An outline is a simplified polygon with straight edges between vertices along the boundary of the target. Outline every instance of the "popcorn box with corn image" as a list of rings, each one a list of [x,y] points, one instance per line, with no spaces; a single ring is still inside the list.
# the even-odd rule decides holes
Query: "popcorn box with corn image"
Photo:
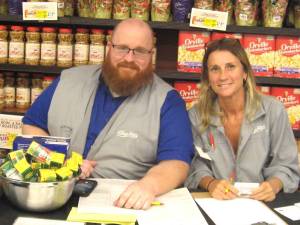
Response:
[[[276,39],[275,65],[274,70],[274,76],[278,77],[293,78],[300,78],[300,38],[298,37],[278,36]]]
[[[246,34],[243,38],[243,47],[244,47],[249,59],[251,65],[254,72],[256,76],[273,76],[274,59],[275,49],[275,40],[274,36],[270,35],[258,35]]]
[[[287,111],[289,119],[291,125],[294,130],[300,130],[300,89],[296,88],[285,88],[273,87],[271,92],[272,92],[273,97],[274,96],[283,103]]]
[[[206,42],[207,44],[210,40],[210,34],[209,32],[181,31],[179,32],[178,47],[178,48],[177,70],[181,72],[189,72],[200,73],[202,70],[202,62],[205,50]]]

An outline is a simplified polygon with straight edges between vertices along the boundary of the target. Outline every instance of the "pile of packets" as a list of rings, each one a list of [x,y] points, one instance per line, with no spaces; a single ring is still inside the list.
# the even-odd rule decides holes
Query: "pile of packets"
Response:
[[[66,154],[56,151],[52,151],[33,140],[30,144],[27,149],[21,149],[9,152],[5,160],[0,167],[1,174],[9,178],[13,179],[26,181],[33,182],[50,182],[67,180],[80,174],[80,166],[83,160],[82,155],[72,151],[70,159],[66,159]]]

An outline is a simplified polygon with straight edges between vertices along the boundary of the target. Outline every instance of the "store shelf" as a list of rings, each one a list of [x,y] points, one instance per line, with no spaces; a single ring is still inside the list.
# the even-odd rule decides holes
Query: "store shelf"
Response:
[[[300,79],[293,78],[289,78],[269,77],[256,77],[256,83],[259,85],[274,86],[285,87],[289,87],[300,88]],[[173,79],[187,81],[200,81],[202,76],[198,73],[186,73],[174,71],[158,71],[157,74],[161,77],[165,79]]]
[[[36,73],[49,74],[58,75],[64,68],[53,66],[36,66],[26,65],[20,64],[22,65],[6,64],[0,64],[0,71],[4,71],[21,72]]]
[[[0,64],[0,71],[26,72],[31,73],[37,73],[59,75],[64,68],[58,67],[35,66],[25,65],[2,64]],[[274,86],[289,87],[300,88],[300,79],[285,78],[271,77],[256,77],[256,81],[258,85]],[[180,80],[185,81],[200,81],[201,77],[200,73],[185,73],[176,71],[168,70],[158,70],[156,73],[164,79]]]
[[[43,26],[48,25],[60,27],[76,27],[80,26],[89,27],[96,27],[111,28],[115,26],[118,22],[118,20],[108,19],[98,19],[79,17],[64,17],[60,18],[56,21],[23,21],[21,16],[13,16],[9,15],[7,16],[0,16],[0,24],[13,24],[34,25]],[[300,36],[300,29],[290,28],[276,28],[256,27],[228,25],[226,31],[227,32],[231,32],[249,34],[256,34],[277,35]],[[198,30],[207,31],[207,29],[198,28],[190,27],[188,23],[178,22],[153,22],[149,21],[150,26],[154,29],[173,30]]]

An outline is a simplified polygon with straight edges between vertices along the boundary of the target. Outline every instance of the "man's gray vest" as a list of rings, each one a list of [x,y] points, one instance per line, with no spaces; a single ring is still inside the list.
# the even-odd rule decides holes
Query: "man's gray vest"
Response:
[[[97,165],[92,175],[95,177],[108,178],[137,179],[143,177],[148,170],[156,163],[156,155],[160,126],[160,111],[168,93],[172,88],[166,83],[155,75],[152,83],[140,89],[135,95],[127,98],[120,106],[97,137],[88,154],[87,159],[93,160],[97,160]],[[99,66],[83,66],[69,69],[63,71],[59,83],[52,99],[48,115],[48,128],[50,135],[55,136],[71,137],[71,141],[70,150],[83,153],[96,92],[99,85],[101,70]]]

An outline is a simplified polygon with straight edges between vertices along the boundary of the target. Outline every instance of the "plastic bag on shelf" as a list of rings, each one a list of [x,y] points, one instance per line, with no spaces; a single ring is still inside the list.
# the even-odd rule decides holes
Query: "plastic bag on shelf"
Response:
[[[282,27],[283,21],[285,16],[288,3],[288,0],[263,0],[262,5],[263,19],[263,23],[264,27]]]

